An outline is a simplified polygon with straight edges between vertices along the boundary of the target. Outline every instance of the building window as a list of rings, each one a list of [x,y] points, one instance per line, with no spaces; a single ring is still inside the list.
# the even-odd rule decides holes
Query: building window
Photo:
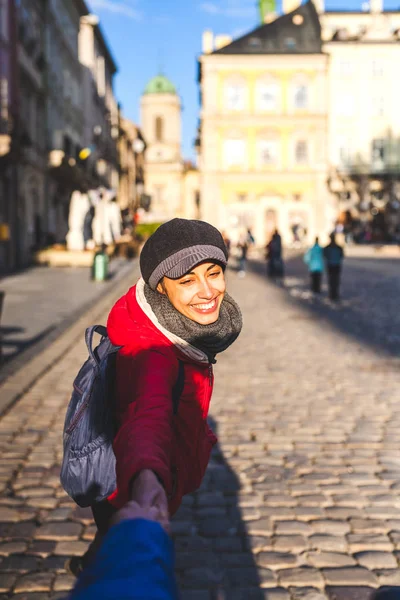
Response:
[[[338,114],[342,116],[349,117],[353,116],[355,111],[355,99],[353,95],[349,94],[341,93],[338,97],[336,105],[337,105],[337,110]]]
[[[256,105],[258,110],[266,111],[270,111],[278,109],[279,87],[276,82],[259,82],[256,87]]]
[[[306,84],[302,83],[294,85],[294,107],[297,109],[306,109],[308,106],[308,88]]]
[[[105,60],[103,56],[97,56],[97,90],[100,97],[104,98],[106,94],[106,81],[105,64]]]
[[[258,161],[261,166],[275,165],[278,161],[278,144],[276,140],[260,140],[258,143]]]
[[[291,37],[286,37],[284,41],[285,49],[290,51],[291,50],[295,50],[297,45],[296,40],[295,38]]]
[[[344,77],[348,77],[352,75],[353,73],[353,65],[350,61],[346,60],[342,60],[341,62],[340,60],[339,71],[341,76]]]
[[[244,84],[239,82],[231,82],[226,84],[225,91],[225,105],[228,110],[240,111],[245,109],[246,89]]]
[[[242,166],[246,163],[246,145],[244,140],[240,139],[229,139],[224,142],[224,163],[227,168],[233,167]]]
[[[379,169],[384,167],[386,157],[386,153],[385,140],[383,139],[376,139],[372,141],[372,163],[375,168]]]
[[[350,163],[350,149],[346,146],[342,146],[339,150],[339,154],[340,164],[343,166],[348,166]]]
[[[251,37],[248,42],[249,46],[254,49],[257,48],[261,48],[262,44],[262,42],[260,38],[256,37]]]
[[[345,137],[341,139],[338,149],[338,161],[340,166],[346,167],[350,166],[352,158],[351,139]]]
[[[154,199],[157,206],[158,207],[162,207],[164,200],[164,186],[160,185],[156,185],[158,186],[154,186]]]
[[[0,118],[5,120],[3,122],[7,121],[9,115],[8,114],[10,98],[9,97],[9,85],[8,66],[5,62],[2,66],[0,63],[0,69],[4,68],[2,73],[0,70]],[[0,133],[4,133],[8,131],[3,131],[0,127]],[[6,125],[3,123],[3,127]]]
[[[157,142],[162,142],[163,140],[163,118],[159,116],[157,116],[155,120],[155,138]]]
[[[304,164],[308,163],[308,145],[306,140],[298,140],[295,145],[295,160],[297,164]]]
[[[377,96],[372,97],[372,114],[373,116],[380,117],[384,116],[385,112],[385,98],[382,94]]]
[[[374,77],[380,77],[384,75],[384,66],[382,61],[377,59],[374,59],[372,63],[372,73]]]
[[[4,41],[8,41],[9,38],[8,33],[8,0],[0,0],[0,36]]]

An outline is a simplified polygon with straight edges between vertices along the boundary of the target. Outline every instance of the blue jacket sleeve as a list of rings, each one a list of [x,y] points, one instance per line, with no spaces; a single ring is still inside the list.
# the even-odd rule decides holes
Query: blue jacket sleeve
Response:
[[[71,595],[69,600],[177,600],[178,595],[174,573],[174,554],[172,541],[159,524],[141,519],[123,521],[110,529],[92,565],[84,571]]]

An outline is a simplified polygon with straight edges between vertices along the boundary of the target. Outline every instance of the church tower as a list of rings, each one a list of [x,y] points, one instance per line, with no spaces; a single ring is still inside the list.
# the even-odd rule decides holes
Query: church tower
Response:
[[[261,23],[263,24],[268,23],[272,21],[276,18],[277,14],[276,4],[276,0],[258,0],[258,3]]]
[[[146,193],[151,196],[151,210],[155,219],[164,220],[178,216],[182,210],[182,185],[183,163],[181,150],[182,136],[181,102],[175,87],[171,81],[163,75],[158,75],[150,80],[145,89],[141,101],[141,127],[147,146],[145,158],[145,177]]]

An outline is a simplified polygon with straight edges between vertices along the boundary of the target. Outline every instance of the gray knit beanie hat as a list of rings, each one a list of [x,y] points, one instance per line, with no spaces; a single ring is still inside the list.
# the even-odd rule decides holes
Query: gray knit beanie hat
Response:
[[[155,291],[158,284],[165,276],[172,279],[179,279],[197,265],[208,260],[217,262],[226,268],[228,260],[228,253],[222,235],[215,227],[204,221],[175,218],[160,226],[156,231],[146,242],[143,247],[140,258],[140,267],[143,279]]]

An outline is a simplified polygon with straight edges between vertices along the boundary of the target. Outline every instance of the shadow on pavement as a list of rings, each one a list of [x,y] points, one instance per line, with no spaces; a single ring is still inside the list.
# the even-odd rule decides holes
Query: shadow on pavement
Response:
[[[309,275],[300,255],[285,260],[285,276],[283,284],[278,283],[274,284],[282,288],[287,300],[294,305],[300,306],[308,312],[303,318],[317,319],[330,325],[347,335],[389,357],[398,358],[400,353],[400,313],[398,309],[398,299],[400,295],[400,261],[370,258],[364,259],[346,259],[343,271],[341,298],[340,303],[333,303],[328,299],[326,278],[324,275],[322,295],[315,295],[310,292]],[[248,269],[257,274],[273,285],[273,281],[267,280],[265,262],[252,260]]]
[[[260,551],[265,561],[269,559],[263,549],[270,546],[270,532],[267,521],[262,519],[245,521],[256,509],[250,508],[241,509],[239,496],[241,485],[238,477],[228,462],[217,443],[213,450],[212,457],[200,489],[195,493],[185,498],[182,506],[173,520],[172,525],[176,551],[176,564],[178,583],[182,592],[182,600],[200,598],[202,590],[205,598],[208,591],[212,600],[265,600],[270,597],[267,589],[262,589],[262,585],[267,586],[270,592],[276,591],[276,580],[272,571],[256,564],[254,551]],[[218,434],[216,422],[210,417],[209,423],[214,432]],[[246,518],[244,511],[248,513]]]
[[[0,327],[0,336],[2,349],[10,349],[3,353],[0,368],[8,362],[13,359],[22,352],[33,346],[42,340],[54,330],[56,326],[50,326],[39,334],[31,338],[25,339],[20,339],[9,336],[25,332],[24,328],[14,327]]]

